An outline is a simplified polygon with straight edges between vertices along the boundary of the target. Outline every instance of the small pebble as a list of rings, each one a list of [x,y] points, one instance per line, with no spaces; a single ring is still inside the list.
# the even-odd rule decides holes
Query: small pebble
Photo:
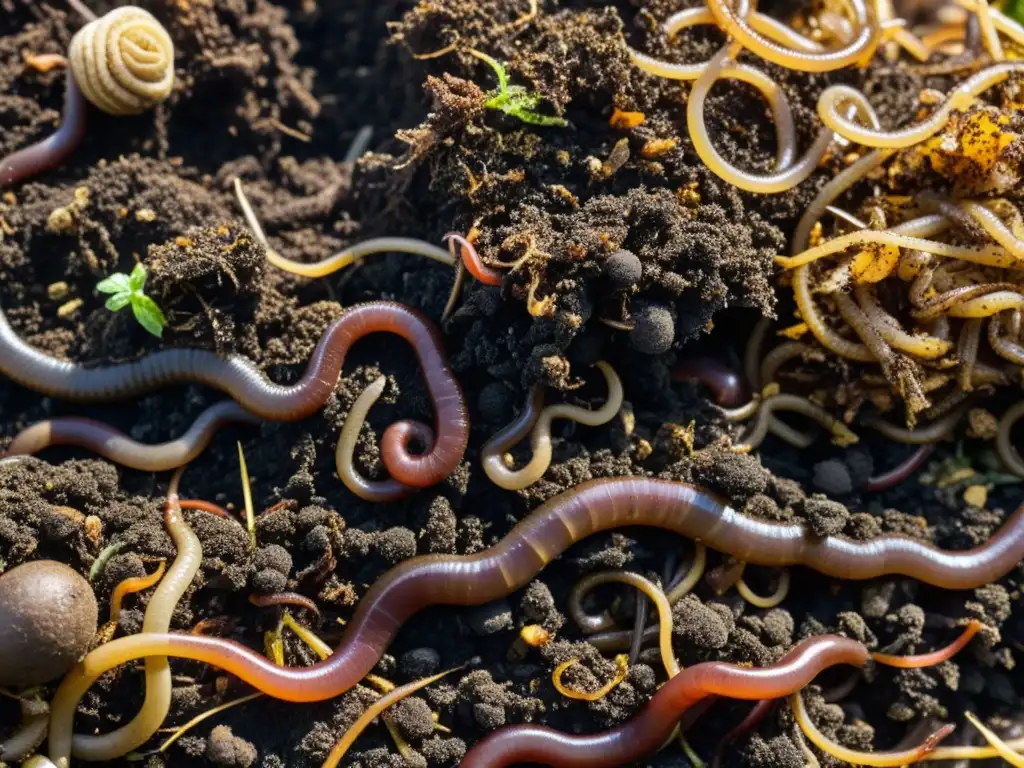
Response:
[[[817,489],[831,496],[843,496],[852,492],[853,485],[849,470],[846,464],[833,458],[816,464],[813,472],[812,485]]]
[[[623,249],[611,254],[604,262],[603,269],[606,276],[617,288],[624,289],[632,286],[639,282],[642,276],[642,265],[639,258],[633,252]]]
[[[478,635],[483,636],[494,634],[500,631],[512,628],[513,624],[511,607],[506,600],[502,599],[478,607],[471,610],[465,618],[472,631]]]
[[[402,677],[410,680],[419,679],[433,675],[439,670],[441,661],[439,653],[432,648],[424,647],[411,650],[401,655],[398,660],[398,667]]]
[[[664,306],[653,304],[638,308],[633,314],[635,325],[634,329],[630,332],[630,340],[634,348],[645,354],[654,355],[664,353],[671,347],[674,340],[674,322],[671,312]]]

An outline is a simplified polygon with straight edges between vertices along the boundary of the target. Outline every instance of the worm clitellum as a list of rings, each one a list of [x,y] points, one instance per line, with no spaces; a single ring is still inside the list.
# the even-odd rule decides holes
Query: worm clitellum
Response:
[[[453,470],[463,456],[468,440],[468,415],[462,392],[448,365],[440,335],[435,326],[419,312],[398,303],[379,301],[353,306],[327,328],[317,346],[302,378],[290,387],[271,383],[251,361],[239,355],[222,357],[210,351],[195,349],[164,349],[135,361],[94,369],[52,358],[28,345],[17,336],[0,311],[0,372],[23,386],[54,397],[88,402],[111,401],[149,392],[170,384],[192,382],[201,383],[224,391],[249,412],[266,420],[287,421],[306,418],[321,408],[337,384],[347,352],[356,341],[375,332],[390,332],[405,338],[416,350],[436,412],[437,438],[424,454],[412,455],[407,446],[422,430],[408,419],[394,423],[383,433],[383,460],[392,477],[408,486],[425,487],[436,484]]]
[[[1014,568],[1024,553],[1024,504],[986,544],[955,553],[897,535],[882,536],[865,543],[838,537],[812,537],[800,525],[771,523],[742,516],[718,498],[685,483],[645,478],[595,479],[551,499],[521,522],[495,546],[469,556],[423,556],[404,562],[379,579],[360,602],[333,656],[315,665],[299,669],[280,667],[240,644],[218,638],[176,634],[140,634],[117,639],[94,650],[64,679],[52,703],[50,756],[61,768],[67,768],[68,739],[77,703],[92,683],[106,671],[131,660],[153,656],[183,657],[216,665],[272,697],[297,702],[320,701],[338,696],[359,682],[374,666],[406,620],[417,611],[432,605],[478,605],[503,597],[527,584],[550,562],[577,541],[602,530],[631,525],[653,526],[691,537],[749,563],[774,566],[805,565],[832,577],[859,580],[885,575],[906,575],[946,589],[968,589],[994,582]]]

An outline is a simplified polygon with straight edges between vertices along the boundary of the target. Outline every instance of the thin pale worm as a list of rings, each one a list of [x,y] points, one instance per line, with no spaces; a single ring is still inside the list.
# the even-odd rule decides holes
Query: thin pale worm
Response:
[[[807,72],[829,72],[856,64],[860,65],[867,62],[881,38],[881,30],[872,14],[862,0],[850,0],[845,4],[851,13],[855,36],[840,49],[816,52],[788,48],[758,33],[747,21],[748,12],[746,4],[741,2],[733,9],[731,0],[708,0],[708,7],[720,28],[740,45],[765,60],[788,69]]]
[[[912,311],[912,317],[918,321],[928,321],[945,314],[950,314],[950,310],[957,305],[994,293],[1013,289],[1017,287],[1014,283],[1001,283],[997,282],[962,286],[937,294],[924,301]]]
[[[933,444],[947,436],[953,430],[963,417],[963,409],[956,410],[922,427],[911,430],[894,424],[880,417],[871,417],[864,420],[865,425],[877,431],[890,440],[911,445],[918,445]]]
[[[416,491],[416,488],[399,482],[391,478],[379,481],[367,479],[360,474],[354,465],[354,456],[360,432],[368,412],[380,397],[386,384],[386,377],[380,376],[359,395],[351,408],[341,431],[336,452],[336,471],[347,488],[362,499],[377,503],[397,500],[405,497]],[[418,422],[412,422],[415,431],[413,437],[425,446],[434,445],[434,433],[429,427]]]
[[[87,110],[86,101],[70,70],[66,75],[66,83],[62,121],[57,131],[47,138],[30,146],[15,152],[0,160],[0,187],[12,185],[31,178],[44,171],[58,167],[78,148],[85,136],[87,124],[86,117]]]
[[[788,595],[791,581],[791,576],[789,570],[785,569],[780,573],[775,591],[770,595],[766,596],[758,595],[749,587],[741,576],[736,583],[736,588],[741,597],[756,608],[765,609],[774,608],[783,602]]]
[[[222,390],[252,414],[271,421],[300,420],[318,411],[335,390],[348,349],[363,336],[378,332],[391,332],[404,338],[416,351],[435,410],[437,440],[424,455],[411,455],[408,445],[422,430],[408,419],[394,423],[384,432],[382,450],[385,466],[398,482],[425,488],[443,480],[457,465],[465,452],[469,432],[468,415],[462,392],[449,367],[438,328],[419,312],[398,303],[379,301],[353,306],[327,328],[313,353],[303,378],[291,386],[274,384],[248,359],[238,355],[223,357],[204,349],[164,349],[132,362],[94,369],[53,358],[21,341],[0,311],[0,372],[27,388],[55,397],[90,402],[118,400],[179,383],[197,382]]]
[[[484,469],[489,479],[497,485],[508,490],[521,490],[538,481],[549,468],[552,458],[551,425],[554,419],[569,419],[588,426],[600,426],[611,420],[620,410],[623,400],[623,389],[619,377],[608,363],[600,361],[595,364],[603,374],[607,383],[608,393],[605,403],[599,409],[591,411],[581,407],[564,404],[552,405],[541,409],[543,393],[534,388],[527,406],[518,418],[495,434],[484,446],[481,452]],[[531,447],[533,454],[528,464],[519,470],[511,470],[504,464],[504,454],[531,431]]]
[[[1019,366],[1024,366],[1024,347],[1015,340],[1018,336],[1012,332],[1006,335],[1002,335],[1002,327],[1003,323],[1001,315],[993,315],[989,322],[988,331],[989,342],[994,352],[1004,359]]]
[[[158,582],[164,574],[166,569],[166,562],[161,560],[158,567],[153,573],[138,577],[132,577],[122,580],[115,588],[110,599],[110,623],[115,625],[119,622],[121,607],[124,599],[127,595],[139,592],[149,588]]]
[[[926,119],[907,128],[891,132],[881,131],[874,127],[866,128],[844,117],[840,112],[844,105],[864,99],[862,92],[844,85],[831,86],[822,93],[818,101],[818,114],[824,124],[848,140],[866,147],[897,149],[919,144],[933,136],[944,128],[953,110],[964,110],[972,103],[975,97],[1011,76],[1024,70],[1024,65],[1017,64],[997,64],[979,72],[959,85],[950,93],[945,102]]]
[[[996,446],[1000,457],[1008,470],[1019,477],[1024,479],[1024,459],[1013,444],[1012,433],[1016,425],[1024,416],[1024,400],[1013,405],[1004,413],[999,422],[996,440]]]
[[[989,7],[988,13],[996,30],[1008,37],[1019,46],[1024,47],[1024,27],[1007,15],[996,9]],[[977,14],[980,7],[980,0],[954,0],[956,4]]]
[[[964,551],[946,551],[904,536],[886,535],[864,542],[838,537],[811,537],[801,525],[768,522],[742,516],[717,497],[684,483],[646,478],[594,479],[547,501],[492,547],[469,556],[423,556],[408,560],[381,577],[360,602],[336,651],[325,661],[305,668],[282,668],[240,644],[218,638],[178,634],[143,633],[116,639],[95,649],[65,677],[52,702],[50,757],[60,768],[67,768],[72,723],[79,699],[99,676],[115,667],[138,658],[165,656],[187,658],[216,665],[270,696],[294,702],[324,701],[348,691],[370,672],[409,616],[431,605],[479,605],[499,599],[527,585],[549,563],[577,541],[600,531],[631,525],[657,527],[693,538],[752,564],[774,566],[804,565],[834,578],[861,580],[887,575],[905,575],[945,589],[971,589],[994,582],[1016,568],[1024,552],[1024,503],[985,544]],[[769,695],[758,689],[751,697],[765,699]]]
[[[18,433],[7,450],[7,455],[33,455],[51,446],[61,445],[83,447],[121,465],[141,471],[160,472],[183,466],[196,459],[209,444],[218,428],[227,423],[258,424],[260,420],[233,401],[223,401],[203,411],[184,435],[172,441],[154,445],[143,444],[107,424],[89,418],[67,417],[39,422]]]
[[[116,730],[102,735],[76,734],[69,740],[71,726],[62,731],[51,731],[51,751],[55,740],[62,742],[60,749],[66,753],[69,746],[74,757],[89,761],[104,761],[113,760],[139,747],[151,738],[163,724],[170,708],[172,687],[170,668],[166,656],[154,655],[145,660],[145,697],[142,707],[130,722]],[[146,606],[141,635],[168,633],[172,614],[180,598],[189,587],[202,562],[202,548],[199,540],[186,523],[177,504],[180,469],[169,486],[164,518],[165,525],[177,551],[175,559]]]
[[[317,278],[329,275],[350,265],[360,258],[377,253],[397,252],[418,255],[450,265],[455,261],[447,250],[418,239],[399,237],[385,237],[369,239],[348,247],[322,261],[310,264],[295,261],[285,258],[272,248],[244,192],[240,179],[236,177],[233,181],[237,199],[247,224],[255,237],[265,249],[268,261],[277,268],[302,277]]]
[[[777,394],[764,399],[751,427],[741,438],[738,448],[753,450],[761,444],[767,435],[771,415],[776,411],[789,411],[798,413],[812,419],[831,432],[836,443],[847,445],[857,442],[857,436],[844,424],[822,408],[803,397],[787,394]]]
[[[862,311],[868,316],[879,335],[893,348],[922,359],[933,360],[941,357],[950,351],[953,346],[951,342],[921,333],[912,334],[904,331],[899,322],[883,309],[872,286],[858,283],[855,287],[855,295]]]
[[[30,755],[46,738],[49,722],[49,709],[45,702],[32,698],[19,698],[21,721],[16,730],[5,739],[0,740],[0,761],[12,764],[23,760]]]
[[[711,391],[717,404],[725,408],[734,408],[742,404],[747,396],[740,374],[731,367],[714,358],[684,359],[671,370],[672,381],[697,381]]]

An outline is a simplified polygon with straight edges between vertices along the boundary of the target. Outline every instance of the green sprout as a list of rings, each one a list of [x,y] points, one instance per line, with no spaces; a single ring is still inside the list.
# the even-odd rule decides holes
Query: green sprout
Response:
[[[498,79],[498,89],[487,93],[486,108],[500,111],[529,124],[550,127],[566,127],[567,121],[560,117],[542,115],[535,110],[543,100],[539,93],[528,91],[524,86],[509,85],[507,72],[504,66],[488,55],[479,51],[471,50],[471,54],[488,64],[494,71]]]
[[[105,305],[108,310],[117,312],[131,305],[135,318],[144,329],[155,336],[161,337],[167,321],[165,316],[157,304],[143,292],[147,275],[144,265],[137,263],[130,275],[116,273],[97,284],[97,290],[106,294],[111,294]]]

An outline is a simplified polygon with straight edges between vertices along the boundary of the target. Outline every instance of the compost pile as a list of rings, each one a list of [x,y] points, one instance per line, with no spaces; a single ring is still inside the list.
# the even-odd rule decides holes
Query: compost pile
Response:
[[[262,766],[711,765],[788,768],[997,758],[1024,765],[1021,580],[1024,555],[1024,177],[1024,25],[985,0],[893,5],[849,0],[753,5],[725,0],[400,0],[100,2],[0,1],[0,763]]]

